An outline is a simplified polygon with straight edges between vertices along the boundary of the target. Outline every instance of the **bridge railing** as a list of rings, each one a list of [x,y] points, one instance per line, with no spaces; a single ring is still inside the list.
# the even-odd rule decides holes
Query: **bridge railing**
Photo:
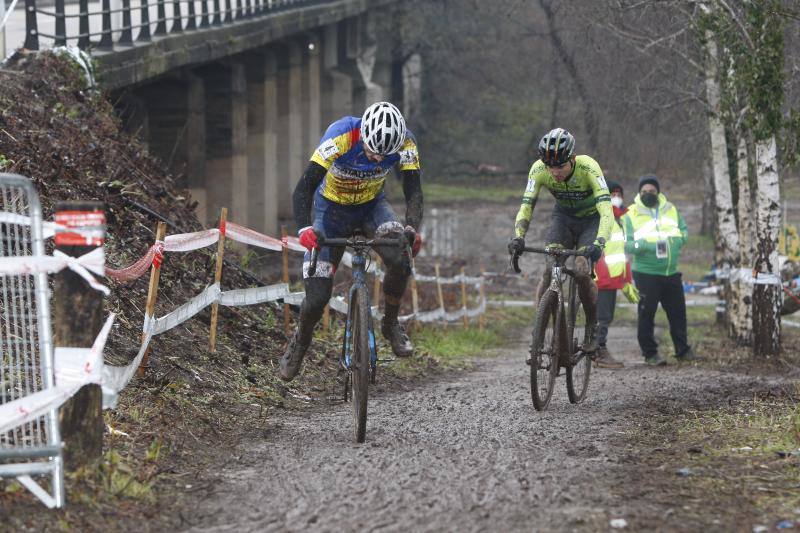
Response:
[[[37,0],[25,0],[26,18],[26,36],[24,48],[37,51],[41,46],[58,46],[71,45],[87,50],[111,51],[175,34],[199,31],[268,16],[287,10],[325,3],[332,0],[138,0],[136,6],[132,5],[132,0],[80,0],[68,3],[63,0],[55,0],[54,6],[38,7]]]

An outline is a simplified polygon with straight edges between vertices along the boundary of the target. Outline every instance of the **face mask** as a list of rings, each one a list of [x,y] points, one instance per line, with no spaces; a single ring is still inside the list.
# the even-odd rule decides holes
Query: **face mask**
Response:
[[[658,203],[658,193],[643,193],[639,195],[642,202],[646,206],[651,208],[656,206]]]
[[[611,202],[612,206],[619,208],[623,207],[623,198],[618,196],[612,196],[611,198]]]

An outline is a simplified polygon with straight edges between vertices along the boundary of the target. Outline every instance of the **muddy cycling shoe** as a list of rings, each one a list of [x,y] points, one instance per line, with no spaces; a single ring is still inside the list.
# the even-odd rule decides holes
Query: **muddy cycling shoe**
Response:
[[[278,376],[284,381],[291,381],[299,372],[302,365],[303,359],[309,345],[303,346],[298,340],[298,334],[296,331],[290,341],[283,356],[280,359]]]
[[[583,352],[589,354],[593,354],[598,350],[597,331],[597,326],[596,324],[592,326],[586,326],[584,336],[582,348]]]
[[[702,358],[696,355],[690,347],[686,352],[680,356],[676,356],[676,359],[680,362],[695,362],[701,360]]]
[[[599,346],[594,359],[594,363],[598,368],[619,369],[624,367],[623,362],[616,359],[610,354],[606,346]]]
[[[400,324],[396,320],[390,323],[384,320],[381,329],[383,335],[391,344],[392,350],[397,357],[409,357],[413,355],[413,345]]]
[[[646,356],[645,359],[645,363],[649,366],[666,366],[667,362],[660,354],[654,354],[656,355]]]

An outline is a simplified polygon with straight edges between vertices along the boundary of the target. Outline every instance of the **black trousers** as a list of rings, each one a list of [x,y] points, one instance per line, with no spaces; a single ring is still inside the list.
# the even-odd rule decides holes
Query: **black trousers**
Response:
[[[599,346],[606,346],[607,336],[609,327],[613,320],[616,302],[617,289],[598,289],[597,307],[598,325],[597,337]]]
[[[686,308],[682,283],[681,272],[668,276],[652,275],[634,271],[633,276],[636,286],[640,293],[640,301],[638,305],[638,340],[643,357],[656,355],[658,351],[658,344],[654,336],[654,317],[660,302],[668,318],[670,335],[674,345],[676,357],[681,357],[690,349],[687,339],[687,331]]]

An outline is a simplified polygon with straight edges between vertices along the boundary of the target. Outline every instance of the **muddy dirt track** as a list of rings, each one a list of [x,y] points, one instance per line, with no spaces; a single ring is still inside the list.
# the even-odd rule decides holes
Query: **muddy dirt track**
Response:
[[[586,403],[577,406],[568,404],[563,376],[559,380],[548,412],[538,413],[532,407],[523,355],[527,344],[521,343],[497,356],[480,360],[474,370],[401,392],[379,393],[370,398],[367,443],[353,444],[350,404],[335,405],[273,417],[267,424],[263,440],[243,443],[215,483],[194,508],[185,525],[192,531],[354,531],[499,531],[608,530],[610,518],[626,517],[630,531],[653,528],[682,530],[687,526],[670,504],[651,497],[630,498],[630,488],[646,482],[625,451],[624,431],[655,412],[719,402],[730,395],[740,396],[759,384],[755,378],[693,366],[645,367],[630,345],[625,351],[626,369],[617,372],[595,371]],[[631,329],[620,327],[613,331],[616,338],[635,335]],[[738,528],[720,516],[719,530]]]

